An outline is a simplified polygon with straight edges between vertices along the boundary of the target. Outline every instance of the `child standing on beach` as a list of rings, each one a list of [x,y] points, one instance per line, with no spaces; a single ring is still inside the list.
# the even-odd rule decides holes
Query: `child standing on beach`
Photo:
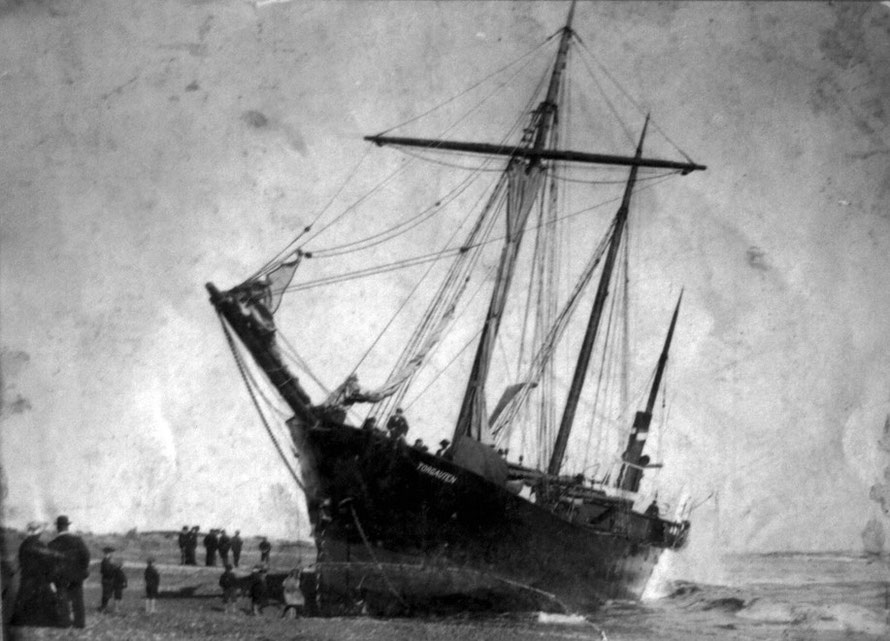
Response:
[[[266,580],[266,567],[259,565],[254,568],[251,577],[250,593],[251,601],[251,615],[261,615],[263,610],[268,605],[268,588]]]
[[[226,563],[224,572],[219,579],[219,584],[222,590],[223,598],[224,611],[228,613],[235,610],[237,606],[238,594],[238,582],[237,578],[233,572],[231,564]]]
[[[118,561],[114,567],[113,587],[114,611],[120,612],[123,591],[127,586],[127,579],[122,566],[122,562]]]
[[[147,566],[144,572],[144,576],[146,595],[145,608],[146,614],[152,614],[156,613],[156,600],[158,596],[160,579],[158,570],[154,567],[154,558],[147,559]]]

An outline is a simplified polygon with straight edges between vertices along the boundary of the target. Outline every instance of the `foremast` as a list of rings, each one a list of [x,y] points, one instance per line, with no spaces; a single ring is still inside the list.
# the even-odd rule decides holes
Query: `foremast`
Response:
[[[540,157],[512,155],[505,172],[508,183],[508,198],[506,216],[506,238],[502,249],[494,286],[480,339],[452,440],[456,444],[460,436],[467,436],[482,441],[488,433],[488,418],[485,405],[485,388],[495,343],[515,270],[515,266],[529,214],[544,184],[545,167]],[[572,32],[571,27],[575,5],[574,1],[570,8],[566,24],[563,29],[546,96],[535,111],[524,146],[536,152],[544,151],[558,114],[558,96]]]

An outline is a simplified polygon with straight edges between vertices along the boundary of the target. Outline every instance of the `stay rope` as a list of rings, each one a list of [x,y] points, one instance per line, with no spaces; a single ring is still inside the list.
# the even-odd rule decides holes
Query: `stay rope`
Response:
[[[507,236],[498,236],[470,245],[437,251],[429,254],[425,254],[374,267],[354,271],[288,286],[282,292],[295,292],[320,286],[338,283],[414,266],[428,262],[455,256],[466,251],[480,246],[503,241]],[[569,219],[621,200],[621,196],[615,196],[557,218],[557,221]],[[660,179],[634,189],[634,194],[653,187],[676,174],[673,172],[660,176]],[[530,230],[541,226],[555,224],[551,220],[528,228]]]
[[[246,367],[239,352],[229,329],[222,316],[218,314],[227,341],[234,358],[240,374],[244,382],[256,410],[259,415],[268,435],[286,468],[297,485],[305,492],[306,488],[293,468],[279,443],[260,406],[255,394],[253,386],[251,385],[249,376],[246,371]]]
[[[421,212],[413,218],[403,222],[370,237],[341,245],[314,251],[312,255],[340,255],[341,252],[334,254],[333,252],[365,243],[369,240],[385,235],[391,238],[401,234],[393,233],[424,214],[429,209]],[[478,103],[463,114],[438,135],[443,136],[454,129],[476,111],[501,89],[519,75],[528,64],[521,67],[511,76],[481,99]],[[407,165],[402,165],[379,183],[361,198],[347,208],[333,220],[305,242],[312,240],[335,223],[347,213],[355,209],[358,205],[399,174],[405,170]],[[426,115],[466,93],[493,76],[499,73],[534,53],[546,44],[554,35],[540,45],[523,56],[485,78],[469,89],[424,113],[414,118],[392,127],[383,133],[388,132],[403,126]],[[504,137],[502,141],[507,139],[517,127],[522,118],[521,115]],[[540,91],[542,80],[522,114],[528,111],[535,95]]]
[[[576,38],[584,51],[589,55],[597,65],[618,89],[634,106],[641,114],[645,114],[649,111],[644,109],[630,94],[616,78],[611,73],[608,69],[587,46],[581,38],[576,33]],[[676,144],[658,124],[655,120],[650,120],[650,125],[660,133],[688,162],[693,163],[692,158]]]
[[[421,119],[426,116],[441,108],[466,94],[519,62],[535,53],[545,46],[552,40],[561,33],[560,29],[539,44],[539,45],[473,84],[463,91],[449,98],[426,111],[403,122],[395,125],[384,131],[380,135],[386,134],[394,130]]]
[[[354,166],[347,176],[341,183],[338,189],[325,206],[318,212],[309,225],[308,225],[280,251],[248,280],[253,280],[277,267],[278,263],[288,256],[294,251],[294,247],[301,238],[311,230],[321,217],[326,212],[356,174],[366,158],[370,154],[371,148],[369,145],[359,160]]]

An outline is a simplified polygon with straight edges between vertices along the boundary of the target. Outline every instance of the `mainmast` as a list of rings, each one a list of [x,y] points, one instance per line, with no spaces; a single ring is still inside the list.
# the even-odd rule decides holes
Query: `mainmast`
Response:
[[[616,486],[621,489],[637,492],[642,476],[642,472],[649,460],[641,454],[647,438],[653,410],[665,368],[682,298],[681,290],[658,363],[645,411],[637,412],[627,446],[622,456],[622,464]]]
[[[502,250],[490,303],[452,441],[455,444],[460,436],[469,436],[481,441],[487,433],[487,415],[485,407],[485,387],[494,347],[515,269],[516,261],[530,211],[544,183],[543,178],[545,169],[540,156],[513,154],[505,171],[508,182],[508,194],[506,218],[506,239]],[[546,96],[533,115],[530,130],[527,134],[525,147],[539,154],[545,149],[558,113],[558,95],[572,33],[571,28],[575,5],[573,0],[560,41]]]
[[[548,473],[554,475],[559,474],[589,365],[595,340],[609,290],[609,284],[628,215],[631,195],[636,181],[639,165],[633,164],[631,168],[622,201],[616,214],[614,226],[602,272],[576,366],[563,415],[548,467]],[[641,158],[643,145],[649,120],[647,116],[636,151],[635,158]]]

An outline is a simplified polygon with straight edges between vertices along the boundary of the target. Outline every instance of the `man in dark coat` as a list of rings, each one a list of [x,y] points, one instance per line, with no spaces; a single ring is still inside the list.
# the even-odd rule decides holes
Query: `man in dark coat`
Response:
[[[123,590],[128,587],[128,583],[125,572],[124,573],[122,562],[118,561],[114,566],[115,572],[114,576],[113,593],[115,604],[115,611],[120,607],[120,603],[122,600]]]
[[[113,547],[106,547],[102,549],[104,555],[100,564],[101,596],[99,611],[106,612],[113,595],[115,574],[116,574],[115,567],[112,557]],[[112,609],[114,604],[112,602]]]
[[[268,586],[266,580],[266,569],[261,565],[255,567],[252,573],[250,586],[249,590],[251,599],[251,614],[256,615],[261,615],[263,610],[268,604]]]
[[[229,563],[228,555],[231,548],[231,539],[223,528],[220,532],[217,543],[219,556],[223,567]]]
[[[196,525],[189,530],[186,540],[186,565],[197,565],[196,554],[198,544],[199,532],[199,526]]]
[[[391,438],[395,440],[404,439],[408,432],[409,427],[407,421],[401,408],[397,408],[394,415],[391,416],[387,422],[387,428]]]
[[[184,525],[178,536],[178,544],[180,551],[180,565],[187,565],[187,550],[189,534],[189,527]]]
[[[205,564],[208,568],[216,565],[216,556],[218,545],[218,539],[215,529],[211,529],[204,539],[203,543],[206,551],[205,560]]]
[[[262,537],[262,538],[259,544],[260,558],[261,563],[268,567],[271,549],[272,548],[271,544],[266,537]]]
[[[49,548],[64,555],[65,560],[60,569],[57,586],[59,597],[65,609],[66,628],[71,625],[78,628],[85,628],[85,610],[83,596],[83,583],[89,574],[90,552],[81,538],[72,534],[68,530],[70,522],[67,516],[61,514],[55,522],[59,535],[49,543]],[[73,613],[73,622],[69,615]]]
[[[156,613],[156,601],[158,597],[160,580],[159,571],[154,567],[154,558],[147,558],[147,566],[144,572],[144,578],[146,594],[146,600],[145,604],[146,610],[146,614],[152,614]]]
[[[227,612],[233,611],[237,606],[238,592],[238,581],[236,576],[232,571],[232,565],[226,563],[225,570],[219,580],[219,586],[222,588],[224,611]]]
[[[231,538],[231,549],[233,557],[233,566],[237,568],[239,566],[239,562],[243,545],[243,541],[240,536],[240,530],[236,530],[234,534]]]
[[[56,603],[56,587],[54,583],[56,569],[62,560],[62,556],[52,551],[40,538],[46,524],[33,522],[28,525],[27,534],[18,551],[20,582],[11,621],[12,626],[55,626],[59,624]]]

